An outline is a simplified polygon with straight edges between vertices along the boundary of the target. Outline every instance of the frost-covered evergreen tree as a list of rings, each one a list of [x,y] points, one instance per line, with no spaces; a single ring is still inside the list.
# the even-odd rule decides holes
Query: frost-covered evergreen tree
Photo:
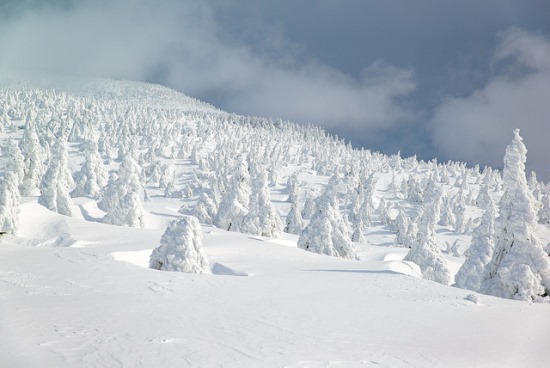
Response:
[[[202,236],[202,231],[198,220],[192,216],[185,216],[171,222],[161,238],[160,246],[154,249],[150,257],[150,268],[166,271],[182,272],[198,274],[210,273],[209,264],[203,249]]]
[[[116,172],[110,172],[108,178],[107,185],[103,188],[101,196],[101,200],[97,202],[98,208],[106,212],[110,211],[116,207],[118,203],[118,176]]]
[[[98,207],[107,212],[103,220],[106,223],[123,226],[140,227],[144,227],[143,218],[144,211],[142,202],[143,190],[141,183],[140,174],[141,170],[133,158],[129,155],[125,155],[116,175],[111,175],[109,181],[102,194],[102,200],[98,203]]]
[[[453,207],[454,215],[456,220],[454,226],[455,232],[463,234],[467,230],[466,227],[467,222],[466,213],[466,206],[465,202],[464,197],[458,194],[455,198]]]
[[[207,193],[203,191],[200,195],[198,202],[194,209],[193,214],[199,221],[200,223],[209,225],[213,224],[214,218],[217,212],[217,209],[214,201]]]
[[[389,214],[389,207],[387,203],[383,197],[380,201],[377,211],[378,211],[380,218],[380,220],[384,226],[389,226],[392,222],[392,220]]]
[[[466,253],[467,258],[459,270],[455,277],[455,286],[474,291],[479,291],[483,278],[486,266],[491,260],[494,250],[494,243],[493,239],[494,231],[495,212],[496,210],[490,198],[486,209],[481,219],[480,223],[473,232],[471,244]]]
[[[361,244],[365,244],[366,240],[363,231],[364,224],[360,221],[354,225],[355,228],[351,236],[351,238],[352,242]]]
[[[400,209],[398,215],[394,221],[394,228],[397,233],[394,243],[399,246],[403,246],[409,243],[407,236],[408,231],[409,227],[409,221],[407,216],[404,210]]]
[[[308,195],[305,200],[303,208],[301,212],[302,218],[306,220],[310,220],[313,215],[315,211],[315,204],[314,200],[310,197]]]
[[[477,197],[475,203],[478,207],[485,208],[488,206],[489,202],[492,202],[489,191],[489,185],[486,183],[481,185],[481,188]]]
[[[22,145],[22,150],[25,156],[24,163],[24,173],[23,182],[20,187],[21,195],[28,196],[38,195],[39,193],[38,187],[41,181],[42,176],[44,173],[44,155],[36,129],[34,121],[28,121],[23,134]]]
[[[220,228],[230,231],[239,231],[244,217],[248,212],[248,207],[251,188],[250,187],[250,176],[248,170],[248,166],[246,161],[241,158],[232,176],[229,190],[224,195],[219,206],[217,215],[214,219],[214,225]]]
[[[47,170],[42,179],[40,186],[41,194],[38,199],[38,202],[50,210],[68,216],[74,216],[78,211],[72,202],[69,192],[74,184],[74,182],[68,167],[68,160],[67,143],[65,138],[61,138],[54,144],[52,156],[49,162]]]
[[[489,263],[485,268],[484,278],[481,285],[480,292],[506,298],[533,301],[539,301],[543,298],[547,299],[550,288],[550,261],[549,257],[533,234],[537,223],[537,217],[532,193],[528,187],[525,172],[525,166],[527,150],[519,133],[519,129],[515,129],[512,143],[507,147],[504,158],[503,183],[505,192],[499,204],[499,215],[495,233],[495,250]]]
[[[356,193],[353,189],[350,194],[352,197],[350,209],[348,215],[348,220],[352,223],[356,223],[362,220],[361,208],[364,202],[364,192],[361,186]]]
[[[118,205],[109,212],[103,219],[105,223],[122,226],[139,227],[144,227],[143,216],[144,211],[141,197],[139,193],[129,191],[119,197]]]
[[[10,234],[16,234],[19,224],[19,215],[18,215],[20,203],[20,195],[17,186],[18,183],[17,174],[11,171],[7,171],[2,178],[0,176],[0,231],[9,233]]]
[[[24,177],[25,171],[24,157],[15,139],[10,138],[7,145],[6,150],[6,155],[9,159],[7,163],[6,170],[11,171],[16,175],[17,186],[22,183]]]
[[[296,203],[292,203],[291,208],[286,218],[286,224],[284,230],[287,233],[299,235],[303,229],[304,226],[303,219]]]
[[[240,231],[251,234],[267,237],[278,237],[282,234],[283,226],[281,219],[271,203],[267,174],[265,169],[259,169],[252,183],[251,196],[249,202],[249,207],[247,215],[243,218],[243,222]]]
[[[361,204],[360,211],[361,220],[366,227],[372,226],[374,222],[373,217],[375,210],[373,202],[373,196],[375,189],[377,180],[373,173],[365,182],[364,187],[363,203]]]
[[[451,199],[447,196],[443,197],[442,198],[440,216],[439,224],[443,226],[453,226],[454,228],[456,221],[456,217],[455,217]]]
[[[287,201],[291,203],[294,203],[298,201],[299,193],[298,188],[299,190],[299,182],[297,173],[295,173],[290,176],[289,177],[287,181],[287,191],[289,195]]]
[[[408,181],[402,183],[404,187],[403,189],[405,193],[405,198],[411,201],[418,202],[423,202],[424,198],[424,193],[423,189],[421,185],[415,178],[411,176]]]
[[[301,233],[298,242],[298,247],[305,250],[316,253],[351,259],[357,259],[356,251],[349,234],[349,230],[342,216],[337,209],[329,193],[325,193],[316,200],[316,210],[309,223]]]
[[[414,262],[420,267],[423,277],[426,279],[438,282],[446,285],[450,283],[451,279],[449,271],[447,267],[446,262],[442,255],[439,247],[435,241],[435,226],[438,220],[436,216],[438,210],[434,208],[439,201],[436,200],[441,194],[436,191],[434,196],[424,202],[421,210],[422,214],[418,216],[419,222],[417,236],[415,242],[410,246],[412,247],[403,260]]]
[[[85,143],[85,161],[80,170],[75,175],[75,189],[70,193],[74,197],[87,196],[96,199],[100,198],[102,188],[107,184],[108,180],[107,173],[95,142],[90,141]]]

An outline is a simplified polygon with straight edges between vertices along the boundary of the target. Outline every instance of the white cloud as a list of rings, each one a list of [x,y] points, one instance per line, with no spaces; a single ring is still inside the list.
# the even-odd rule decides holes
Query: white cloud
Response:
[[[164,0],[134,0],[96,1],[86,0],[65,8],[43,7],[0,22],[0,66],[52,70],[60,72],[134,79],[158,79],[193,96],[216,96],[229,110],[250,114],[277,116],[300,122],[314,122],[331,127],[346,124],[354,128],[374,128],[389,127],[412,113],[398,101],[415,88],[412,71],[401,69],[378,63],[366,68],[362,79],[357,80],[335,69],[312,60],[303,60],[303,55],[295,55],[300,46],[291,44],[276,34],[277,43],[267,37],[264,47],[270,48],[268,53],[260,53],[238,40],[227,36],[215,20],[216,2]]]
[[[513,128],[520,128],[528,150],[528,169],[536,171],[538,175],[546,180],[550,180],[550,41],[539,35],[533,35],[513,27],[500,35],[500,42],[494,56],[495,68],[502,64],[502,71],[490,80],[484,86],[467,97],[446,99],[435,111],[431,123],[434,144],[444,157],[474,163],[489,164],[498,167],[502,166],[502,159],[506,145],[511,141]]]

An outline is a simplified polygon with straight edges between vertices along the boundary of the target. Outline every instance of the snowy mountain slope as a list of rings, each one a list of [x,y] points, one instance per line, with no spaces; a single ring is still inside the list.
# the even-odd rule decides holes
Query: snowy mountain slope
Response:
[[[23,190],[34,190],[20,198],[17,232],[0,237],[0,343],[8,348],[0,358],[0,366],[21,367],[141,366],[260,367],[355,367],[464,366],[543,367],[550,356],[546,346],[550,338],[550,305],[534,304],[492,297],[422,279],[422,268],[404,259],[415,243],[397,244],[400,212],[412,223],[411,232],[421,234],[427,206],[438,207],[430,194],[432,186],[441,192],[441,220],[433,227],[433,241],[452,278],[464,261],[474,227],[483,211],[484,189],[496,204],[503,195],[501,174],[491,170],[470,169],[459,163],[440,164],[355,150],[314,127],[302,127],[284,122],[230,115],[162,87],[130,82],[90,80],[82,87],[43,89],[43,84],[4,78],[0,93],[3,172],[14,168],[8,138],[16,139],[29,158],[29,149],[45,166],[22,180]],[[252,225],[272,215],[253,205],[262,201],[285,221],[293,204],[304,211],[311,200],[327,196],[344,219],[333,223],[362,233],[364,241],[352,243],[359,261],[321,255],[297,248],[299,235],[264,236]],[[184,214],[203,215],[204,251],[210,262],[211,274],[195,275],[147,269],[152,250],[157,247],[168,223]],[[56,186],[57,200],[76,187],[88,190],[80,175],[87,163],[93,167],[96,152],[109,175],[97,191],[72,196],[73,216],[64,216],[45,207],[55,202],[45,196],[53,185],[42,180],[64,164],[60,141],[67,143],[67,168],[75,179],[68,189]],[[206,202],[204,194],[220,209],[225,201],[236,200],[229,210],[246,205],[247,213],[230,224],[259,233],[229,232],[210,224],[221,219],[198,210]],[[539,224],[535,232],[542,244],[550,242],[549,226]],[[534,191],[542,195],[544,183],[532,184]],[[125,187],[133,187],[141,195],[135,199]],[[443,217],[457,215],[464,217],[444,223]],[[269,203],[260,195],[267,186]],[[97,167],[86,175],[101,175]],[[135,205],[121,216],[128,203]]]
[[[209,104],[160,85],[132,81],[68,76],[63,76],[56,74],[51,75],[42,73],[38,74],[16,71],[0,74],[0,88],[8,90],[19,90],[40,89],[64,91],[74,96],[92,98],[96,100],[100,100],[123,103],[137,104],[148,107],[182,109],[192,111],[217,112],[222,113],[222,111]]]
[[[14,238],[2,242],[1,269],[3,316],[1,337],[8,353],[2,356],[4,366],[152,366],[297,367],[336,366],[353,367],[378,365],[393,367],[424,366],[502,366],[506,367],[539,366],[549,357],[546,346],[549,323],[547,305],[533,305],[486,296],[477,305],[465,299],[469,292],[406,276],[390,264],[376,261],[351,261],[318,255],[240,234],[205,227],[205,249],[211,261],[238,275],[192,275],[154,271],[117,259],[139,259],[139,251],[144,250],[147,256],[158,241],[162,230],[134,229],[70,220],[67,229],[75,233],[70,246],[61,247],[21,245]],[[23,206],[22,218],[28,218],[33,224],[23,224],[23,228],[32,228],[36,215],[40,218],[40,229],[47,223],[53,226],[31,236],[49,239],[59,236],[57,229],[67,222],[62,216],[46,212],[33,202]]]

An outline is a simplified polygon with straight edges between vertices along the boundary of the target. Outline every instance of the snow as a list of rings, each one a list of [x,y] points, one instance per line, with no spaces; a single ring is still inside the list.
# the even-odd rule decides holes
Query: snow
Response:
[[[33,241],[26,245],[13,238],[3,238],[0,249],[0,289],[2,301],[0,343],[7,348],[0,358],[0,365],[14,367],[146,366],[257,367],[339,367],[386,366],[390,367],[433,366],[460,367],[467,366],[542,367],[550,355],[546,347],[550,328],[550,310],[546,304],[530,304],[474,294],[482,303],[471,302],[470,291],[448,287],[411,276],[419,273],[398,258],[397,248],[370,246],[378,253],[373,260],[354,261],[310,253],[266,239],[204,226],[204,249],[212,265],[213,275],[193,275],[147,269],[148,258],[162,234],[162,229],[133,229],[73,219],[50,212],[32,201],[22,205],[21,230],[24,239],[32,235]],[[64,244],[39,248],[29,244],[56,238],[63,231],[71,236]]]
[[[164,198],[162,190],[147,188],[152,201],[144,202],[143,228],[110,225],[102,222],[104,213],[91,198],[72,198],[78,213],[73,217],[60,215],[38,204],[37,197],[22,197],[17,236],[2,235],[0,242],[0,367],[287,367],[291,368],[426,367],[546,367],[550,358],[550,304],[529,303],[488,296],[422,279],[422,272],[416,264],[402,260],[410,249],[394,246],[395,233],[379,223],[365,229],[366,244],[355,244],[359,260],[334,257],[305,251],[297,247],[298,235],[285,234],[276,239],[227,231],[208,225],[202,225],[204,252],[209,261],[211,274],[190,274],[149,269],[149,258],[170,222],[182,216],[178,211],[182,204],[191,205],[193,200]],[[159,105],[185,103],[208,111],[208,106],[180,96],[174,103],[165,89],[130,83],[126,89],[115,88],[117,83],[98,80],[92,83],[94,97],[107,85],[102,98],[137,100],[144,97],[149,105],[156,102],[146,91],[162,92]],[[320,194],[329,179],[310,170],[301,170],[299,179],[302,192]],[[443,226],[435,226],[435,243],[442,245],[460,240],[462,254],[472,238],[467,234],[458,234]],[[396,202],[393,193],[384,190],[391,180],[391,172],[379,171],[377,175],[376,205],[380,199]],[[280,214],[286,214],[290,208],[284,186],[271,187],[271,201]],[[452,278],[464,262],[464,258],[442,253]],[[279,183],[284,183],[297,169],[290,164],[279,172]],[[550,229],[540,225],[535,234],[547,244],[550,240]],[[76,153],[70,150],[70,167],[78,168]],[[467,205],[466,216],[479,215],[479,209]],[[181,161],[178,167],[187,169],[193,164]],[[392,218],[398,214],[394,206]]]

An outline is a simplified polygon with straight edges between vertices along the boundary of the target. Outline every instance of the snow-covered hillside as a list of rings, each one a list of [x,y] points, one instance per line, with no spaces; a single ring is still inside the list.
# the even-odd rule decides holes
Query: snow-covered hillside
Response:
[[[34,79],[11,75],[0,77],[1,194],[0,199],[0,230],[7,232],[0,239],[0,344],[6,348],[0,356],[0,367],[276,367],[545,367],[550,355],[550,306],[547,302],[548,257],[543,248],[550,242],[550,188],[532,176],[527,183],[522,167],[525,154],[518,131],[511,135],[504,173],[452,162],[444,164],[356,149],[326,134],[322,129],[275,120],[232,115],[164,87],[134,82],[93,79]],[[185,216],[196,216],[202,226],[202,249],[209,265],[204,273],[167,272],[149,268],[150,256],[159,245],[169,223]],[[519,301],[481,294],[476,291],[523,300]],[[519,264],[509,257],[516,252]]]

